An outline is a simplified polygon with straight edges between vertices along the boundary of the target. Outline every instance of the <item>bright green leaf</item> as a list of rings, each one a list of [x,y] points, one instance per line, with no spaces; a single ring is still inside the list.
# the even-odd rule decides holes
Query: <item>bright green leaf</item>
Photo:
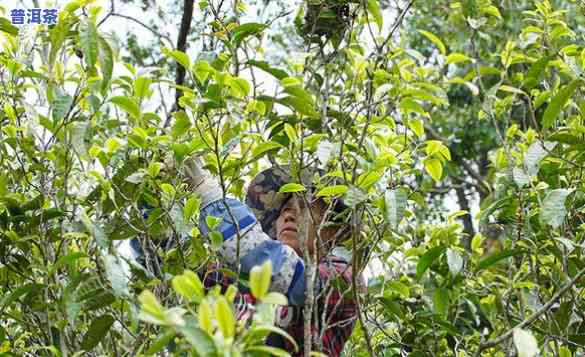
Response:
[[[316,196],[321,197],[327,197],[332,196],[341,195],[345,194],[348,190],[348,186],[344,185],[334,185],[332,186],[326,187],[317,192]]]
[[[189,270],[185,270],[182,274],[174,277],[172,281],[172,285],[174,290],[184,298],[188,301],[191,301],[197,303],[201,302],[205,295],[203,285],[197,274],[196,274]]]
[[[459,53],[452,53],[446,57],[446,65],[451,64],[455,64],[457,63],[470,61],[473,60],[469,57],[463,54]]]
[[[259,144],[254,148],[252,152],[252,156],[256,158],[263,154],[267,152],[275,149],[282,148],[282,144],[272,141],[264,141]]]
[[[218,326],[224,338],[230,338],[234,337],[235,331],[235,321],[234,314],[232,310],[225,297],[221,296],[216,300],[215,314],[217,321]]]
[[[440,38],[428,31],[422,30],[418,30],[418,32],[424,36],[430,41],[438,48],[442,55],[446,55],[446,47]]]
[[[86,64],[89,68],[93,68],[97,60],[98,56],[99,47],[98,46],[98,35],[96,26],[94,22],[88,18],[82,20],[79,26],[79,45],[83,53],[83,57]]]
[[[426,170],[433,179],[438,183],[441,179],[443,171],[443,167],[441,161],[438,159],[431,158],[433,159],[427,159],[424,161],[424,165]]]
[[[306,191],[306,189],[302,184],[294,183],[288,183],[284,185],[279,189],[279,193],[288,193],[295,192]]]
[[[270,259],[268,259],[260,266],[254,266],[250,271],[250,278],[249,280],[252,293],[256,298],[261,300],[266,294],[269,288],[272,274],[272,263]]]
[[[367,5],[368,12],[372,15],[378,27],[378,30],[381,32],[383,28],[383,18],[381,10],[377,0],[368,0]]]
[[[140,117],[140,109],[138,103],[133,99],[129,97],[125,96],[115,96],[117,97],[112,97],[110,101],[127,113],[132,117],[136,119]]]

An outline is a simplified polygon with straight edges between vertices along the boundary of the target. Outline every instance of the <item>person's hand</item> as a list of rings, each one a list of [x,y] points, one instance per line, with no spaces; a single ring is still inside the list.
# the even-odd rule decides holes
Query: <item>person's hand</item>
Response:
[[[183,178],[183,182],[187,183],[191,187],[197,187],[210,175],[207,171],[203,169],[203,161],[198,157],[193,156],[186,159],[184,161],[180,168],[181,169],[180,173]],[[177,175],[179,167],[177,167],[177,162],[172,154],[168,153],[163,160],[163,170],[170,175]]]
[[[183,163],[182,174],[183,172],[184,179],[189,185],[190,187],[195,188],[199,187],[204,181],[211,179],[211,175],[207,172],[209,171],[203,169],[203,164],[202,160],[198,157],[188,157]]]
[[[203,168],[204,164],[200,157],[192,156],[183,161],[182,172],[184,180],[188,185],[190,191],[200,196],[202,200],[202,204],[212,202],[221,199],[222,193],[219,182],[213,175]]]

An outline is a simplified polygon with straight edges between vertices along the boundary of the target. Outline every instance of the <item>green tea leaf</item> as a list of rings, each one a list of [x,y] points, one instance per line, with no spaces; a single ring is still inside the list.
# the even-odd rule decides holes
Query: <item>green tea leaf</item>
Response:
[[[139,98],[148,97],[150,94],[150,90],[149,88],[153,81],[149,78],[144,76],[139,76],[134,82],[134,95]]]
[[[107,314],[108,315],[103,315],[93,320],[86,334],[85,334],[81,343],[81,348],[88,352],[92,350],[106,335],[110,329],[115,320],[111,315]]]
[[[216,300],[215,314],[217,321],[218,326],[224,338],[232,338],[235,333],[235,321],[234,314],[232,310],[225,297],[221,296]]]
[[[554,96],[544,112],[542,122],[543,129],[548,129],[555,123],[556,119],[573,94],[582,84],[582,80],[576,80],[560,89],[556,95]]]
[[[19,28],[15,26],[9,21],[5,18],[4,17],[0,17],[0,31],[1,31],[14,36],[18,35],[19,31]]]
[[[520,255],[525,253],[525,250],[521,249],[515,249],[513,250],[508,250],[496,253],[493,254],[481,260],[478,265],[476,271],[484,270],[496,263],[504,259],[514,256]]]
[[[420,279],[423,275],[430,267],[434,261],[442,255],[446,248],[445,246],[438,246],[432,248],[428,250],[421,256],[417,265],[416,273],[417,279]]]
[[[256,158],[265,153],[269,151],[283,147],[281,144],[273,141],[266,141],[261,143],[260,143],[254,148],[252,152],[252,156]]]
[[[188,55],[184,52],[177,50],[172,50],[167,49],[163,50],[164,54],[169,56],[173,58],[173,59],[187,70],[190,70],[190,59]]]
[[[160,304],[154,294],[148,290],[144,290],[139,296],[138,299],[141,304],[141,310],[138,317],[142,320],[148,322],[161,325],[167,323],[165,322],[166,318],[164,308]]]
[[[67,94],[59,94],[54,97],[52,104],[51,102],[52,107],[52,111],[53,123],[56,124],[59,120],[63,119],[70,109],[73,102],[73,98]]]
[[[367,5],[368,12],[372,15],[378,27],[378,30],[381,32],[383,28],[383,18],[381,10],[377,0],[368,0]]]
[[[205,331],[210,334],[213,332],[212,311],[209,303],[207,300],[203,300],[199,306],[199,308],[197,316],[200,327]]]
[[[426,170],[433,179],[438,183],[441,179],[443,171],[443,167],[441,161],[437,159],[431,158],[432,159],[427,159],[424,161],[424,165]]]
[[[110,101],[134,118],[137,119],[140,117],[140,109],[138,103],[133,99],[129,97],[125,96],[115,96],[110,99]]]
[[[185,204],[183,211],[184,219],[185,222],[188,222],[195,217],[196,214],[200,207],[201,201],[199,197],[197,195],[193,194],[188,199]]]
[[[316,196],[319,197],[327,197],[332,196],[341,195],[345,194],[348,190],[348,186],[344,185],[335,185],[327,187],[326,187],[317,192]]]
[[[245,23],[238,26],[232,30],[233,39],[235,47],[239,47],[242,41],[244,41],[248,37],[260,33],[268,26],[264,24],[254,23]]]
[[[213,357],[218,356],[217,348],[212,338],[203,330],[197,327],[189,326],[182,326],[178,329],[185,337],[185,338],[191,345],[196,351],[198,356],[204,356]]]
[[[99,45],[99,49],[98,56],[99,64],[102,76],[102,85],[101,92],[103,96],[109,88],[112,76],[114,63],[114,55],[112,50],[109,44],[106,40],[101,37],[98,38]]]
[[[401,188],[386,190],[384,197],[386,216],[387,222],[394,228],[398,226],[404,216],[406,210],[407,200],[407,193],[405,189]]]
[[[176,335],[174,331],[169,329],[160,335],[159,336],[151,345],[149,349],[144,353],[147,355],[153,355],[159,352],[166,346],[167,346]]]
[[[428,31],[422,30],[418,30],[418,32],[424,36],[436,46],[439,50],[441,54],[445,56],[446,54],[446,47],[440,38]]]
[[[250,85],[245,79],[241,78],[233,78],[227,81],[228,86],[232,89],[232,93],[233,93],[235,97],[242,98],[246,96],[247,96],[250,91]]]
[[[173,138],[179,138],[188,132],[192,125],[190,120],[186,113],[182,109],[172,114],[175,119],[172,130],[172,134]]]
[[[269,63],[264,61],[250,60],[245,63],[254,66],[270,74],[276,78],[280,80],[290,76],[289,75],[286,71],[277,68],[271,67]]]
[[[268,291],[270,284],[272,272],[272,263],[270,259],[268,259],[260,266],[254,266],[250,271],[250,278],[249,280],[252,293],[256,298],[261,300],[266,294]]]
[[[42,284],[36,284],[30,283],[17,288],[9,294],[4,296],[0,302],[0,310],[3,310],[7,306],[11,304],[22,296],[29,294],[38,292],[38,291],[46,286]]]
[[[205,295],[203,285],[197,274],[196,274],[189,270],[185,270],[183,274],[176,276],[172,281],[172,285],[175,291],[182,296],[188,301],[199,303],[201,302]]]
[[[565,218],[566,212],[565,203],[567,196],[573,192],[573,189],[555,189],[548,193],[548,194],[543,201],[540,213],[540,221],[546,224],[550,225],[554,228],[560,227],[563,223]]]
[[[295,192],[306,191],[306,187],[301,184],[295,183],[288,183],[284,185],[279,189],[279,193],[288,193]]]
[[[434,293],[433,297],[433,301],[434,309],[436,313],[441,315],[446,316],[448,312],[450,300],[449,297],[449,291],[445,288],[437,288]]]
[[[267,355],[281,357],[290,357],[290,353],[279,348],[266,346],[262,346],[256,345],[258,346],[252,346],[247,348],[246,351],[249,352],[255,352],[259,355]]]
[[[447,56],[445,64],[447,65],[470,61],[472,61],[472,59],[466,55],[459,53],[451,53],[451,54]]]
[[[97,29],[95,24],[91,19],[85,19],[81,21],[79,28],[79,45],[83,53],[83,57],[86,64],[90,69],[93,68],[97,60],[98,56],[99,47],[98,46],[98,36]]]
[[[104,261],[106,273],[107,278],[110,283],[115,294],[120,297],[126,297],[130,296],[129,286],[130,276],[130,270],[126,262],[117,256],[109,254],[104,256]]]
[[[551,56],[544,56],[532,64],[526,75],[522,85],[523,88],[528,91],[532,89],[537,86],[546,72],[546,68],[548,64],[551,60]]]

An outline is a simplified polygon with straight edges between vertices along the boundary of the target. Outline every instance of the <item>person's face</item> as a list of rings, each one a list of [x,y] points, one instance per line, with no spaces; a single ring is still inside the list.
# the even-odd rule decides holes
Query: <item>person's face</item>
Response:
[[[276,222],[276,234],[278,240],[294,249],[302,257],[301,245],[298,225],[304,206],[304,201],[293,195],[282,208],[279,216]],[[318,227],[323,219],[326,209],[326,204],[321,200],[317,200],[311,204],[311,211],[314,218],[313,224],[309,218],[308,227],[308,238],[306,245],[310,254],[314,254]],[[321,242],[324,242],[333,237],[337,231],[337,228],[329,227],[325,227],[320,231]]]

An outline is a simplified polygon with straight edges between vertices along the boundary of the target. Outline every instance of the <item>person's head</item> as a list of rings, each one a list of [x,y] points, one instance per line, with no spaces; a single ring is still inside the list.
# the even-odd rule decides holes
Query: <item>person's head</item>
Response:
[[[246,198],[246,204],[250,207],[261,224],[263,231],[275,240],[279,240],[290,246],[302,256],[301,238],[299,234],[299,224],[303,215],[308,210],[302,210],[307,206],[302,195],[278,192],[285,184],[298,181],[291,178],[291,166],[276,166],[261,172],[253,179],[248,188]],[[346,212],[346,207],[340,199],[336,200],[332,206],[327,203],[323,199],[319,198],[312,201],[309,206],[311,215],[308,219],[307,230],[309,239],[305,242],[310,253],[315,252],[315,246],[318,245],[317,252],[324,256],[336,244],[348,238],[350,230],[348,224],[343,223],[342,212]],[[322,176],[322,183],[329,186],[335,178]],[[308,171],[305,170],[303,182],[311,182]]]
[[[310,254],[314,254],[318,245],[321,254],[323,254],[332,247],[336,240],[346,233],[348,229],[347,225],[334,223],[332,217],[338,213],[328,210],[328,205],[321,199],[317,199],[310,203],[310,211],[307,216],[307,238],[305,242],[305,246]],[[299,223],[306,208],[306,204],[304,200],[293,194],[283,205],[277,218],[275,223],[276,233],[276,239],[289,246],[302,256],[302,240]]]

